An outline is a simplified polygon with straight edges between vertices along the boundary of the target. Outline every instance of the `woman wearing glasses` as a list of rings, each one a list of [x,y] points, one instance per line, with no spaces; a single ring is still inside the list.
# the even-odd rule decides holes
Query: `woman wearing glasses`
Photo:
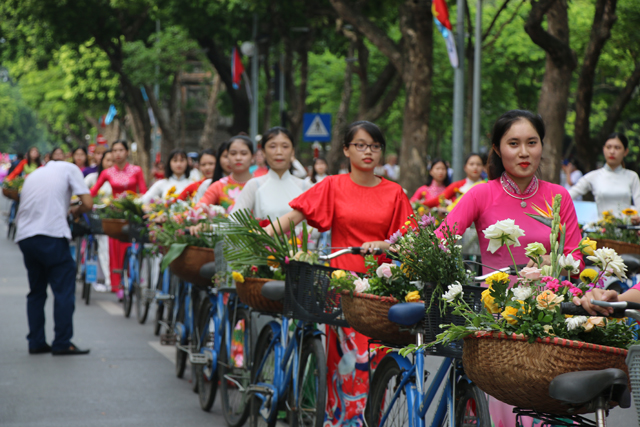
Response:
[[[374,169],[384,153],[385,141],[383,134],[375,124],[365,121],[352,123],[347,130],[343,145],[343,152],[350,162],[351,170],[349,174],[329,176],[288,204],[294,209],[279,219],[284,231],[289,230],[291,220],[295,225],[306,219],[309,224],[322,232],[332,229],[332,247],[361,246],[364,252],[377,248],[388,249],[389,245],[383,241],[407,222],[407,217],[413,213],[409,200],[399,185],[374,174]],[[327,406],[329,425],[360,425],[368,388],[368,357],[367,350],[368,338],[349,328],[332,329],[327,327],[327,351],[329,392]],[[363,257],[358,255],[345,255],[331,261],[331,267],[362,273],[366,271]],[[270,225],[266,232],[273,233],[273,229]],[[337,367],[343,358],[339,373]],[[372,363],[377,364],[378,357]]]

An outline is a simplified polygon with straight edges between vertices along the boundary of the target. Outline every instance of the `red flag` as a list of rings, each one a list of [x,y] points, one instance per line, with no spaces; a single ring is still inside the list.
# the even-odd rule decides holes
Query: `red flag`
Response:
[[[432,14],[443,26],[449,30],[453,30],[449,19],[449,15],[447,5],[445,0],[433,0],[432,5]]]
[[[233,88],[238,90],[242,75],[244,72],[244,67],[241,60],[237,50],[234,46],[232,53],[231,63],[232,81]]]

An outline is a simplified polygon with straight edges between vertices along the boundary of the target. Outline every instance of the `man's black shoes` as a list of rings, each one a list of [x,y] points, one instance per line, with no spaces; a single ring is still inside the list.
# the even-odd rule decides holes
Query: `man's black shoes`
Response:
[[[74,344],[70,344],[69,348],[60,350],[51,350],[52,355],[82,355],[87,354],[91,351],[88,349],[84,350],[80,349],[76,346]]]
[[[29,348],[29,354],[42,354],[49,353],[52,351],[51,347],[47,344],[43,344],[45,345],[35,348]]]

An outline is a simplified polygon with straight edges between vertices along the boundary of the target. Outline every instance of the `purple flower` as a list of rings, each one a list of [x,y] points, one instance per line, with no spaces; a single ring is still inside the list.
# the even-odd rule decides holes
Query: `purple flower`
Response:
[[[395,244],[398,240],[402,238],[402,234],[399,230],[392,234],[389,239],[386,239],[385,242],[391,245]]]
[[[436,220],[431,214],[424,214],[420,220],[419,219],[418,223],[421,227],[426,228],[427,226],[435,224]]]

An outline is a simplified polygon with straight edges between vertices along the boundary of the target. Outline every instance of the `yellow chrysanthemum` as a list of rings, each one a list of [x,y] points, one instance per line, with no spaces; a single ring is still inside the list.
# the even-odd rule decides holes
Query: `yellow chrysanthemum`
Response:
[[[420,301],[420,296],[419,291],[413,291],[411,292],[410,292],[406,295],[405,300],[407,302],[416,302]]]
[[[490,286],[494,284],[495,283],[499,283],[507,281],[507,283],[510,279],[509,280],[509,275],[503,272],[497,272],[487,278],[485,282]]]
[[[597,278],[598,274],[599,273],[595,270],[590,268],[585,268],[580,274],[580,280],[584,283],[593,283],[593,281]]]
[[[232,271],[232,277],[235,282],[242,283],[244,282],[244,278],[242,274],[234,271],[233,273]]]
[[[604,211],[602,214],[604,218],[608,218],[613,216],[611,212],[612,211]]]

